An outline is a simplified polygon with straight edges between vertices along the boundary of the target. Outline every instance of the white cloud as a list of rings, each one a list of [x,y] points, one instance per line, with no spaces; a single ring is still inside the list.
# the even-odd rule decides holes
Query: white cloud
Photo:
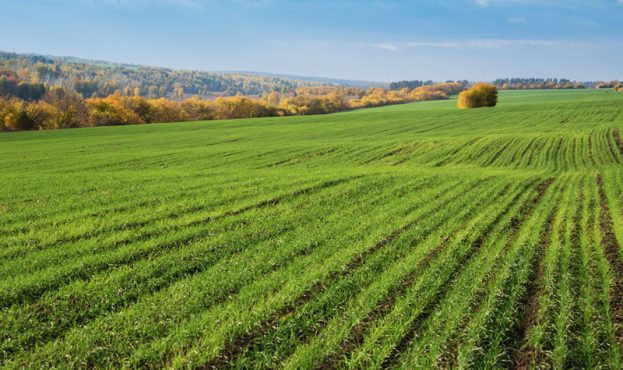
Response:
[[[527,19],[522,17],[513,17],[506,20],[510,23],[519,24],[525,24],[529,23]]]
[[[571,49],[574,48],[588,48],[602,45],[594,42],[547,40],[521,39],[470,39],[468,40],[453,40],[431,41],[421,41],[388,43],[364,43],[352,44],[350,46],[370,48],[394,52],[405,49],[414,48],[428,48],[451,49],[488,49],[510,47],[554,47]]]
[[[559,47],[578,48],[591,46],[591,43],[548,40],[512,39],[484,39],[480,40],[445,41],[438,42],[422,41],[405,43],[405,45],[409,47],[422,47],[445,48],[496,48],[503,47],[526,46]]]
[[[394,52],[399,50],[399,48],[396,44],[390,43],[355,43],[357,44],[352,44],[352,46],[364,48],[370,48],[377,49]]]
[[[370,47],[377,48],[382,50],[393,51],[397,51],[398,49],[398,47],[396,45],[387,43],[383,43],[379,44],[374,44],[370,45]]]

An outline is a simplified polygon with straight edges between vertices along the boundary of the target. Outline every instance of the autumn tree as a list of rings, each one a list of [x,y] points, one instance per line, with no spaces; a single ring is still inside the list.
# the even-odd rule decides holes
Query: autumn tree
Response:
[[[185,121],[199,118],[191,117],[183,108],[183,104],[163,98],[155,100],[150,100],[151,108],[153,112],[153,122],[176,122]]]
[[[431,86],[434,90],[443,92],[447,95],[452,95],[460,93],[464,88],[464,84],[460,82],[445,82],[441,83],[438,83]]]
[[[183,111],[185,111],[191,119],[196,120],[210,120],[215,119],[215,115],[216,115],[214,107],[209,101],[203,101],[199,96],[194,96],[191,98],[186,100],[181,103]]]
[[[29,113],[28,108],[30,104],[24,101],[18,100],[13,100],[8,102],[8,105],[4,108],[6,113],[3,113],[4,119],[4,126],[10,130],[33,130],[38,128],[37,123]]]
[[[5,124],[5,117],[9,114],[10,110],[10,105],[8,101],[0,97],[0,131],[8,130]]]
[[[124,105],[120,95],[118,93],[104,98],[94,98],[87,100],[87,104],[90,110],[90,116],[89,118],[91,126],[125,125],[145,123],[138,114]]]
[[[147,92],[148,90],[148,97],[153,99],[158,98],[159,94],[158,88],[159,87],[151,85],[153,86],[149,86]],[[139,94],[140,96],[140,92],[139,90]]]
[[[265,101],[266,101],[268,105],[274,106],[278,106],[280,104],[281,100],[281,95],[280,93],[276,91],[272,91],[265,96]]]
[[[498,93],[495,85],[484,83],[478,83],[471,88],[460,93],[458,100],[458,107],[461,109],[467,109],[485,107],[492,107],[496,106]]]
[[[262,102],[242,96],[233,96],[235,97],[218,98],[213,102],[215,117],[219,119],[252,118],[257,117],[265,117],[274,115],[271,109]]]
[[[88,125],[89,117],[89,110],[84,100],[81,95],[74,91],[70,91],[59,88],[52,88],[46,95],[43,100],[53,106],[57,108],[58,112],[54,117],[55,121],[52,128],[71,128],[80,127]]]
[[[31,129],[50,129],[57,128],[57,117],[60,113],[58,109],[52,105],[44,101],[39,101],[28,104],[25,108],[25,112],[31,125]]]
[[[433,86],[422,86],[413,90],[410,94],[411,99],[415,101],[434,100],[439,100],[448,99],[448,94],[442,90],[437,89]]]

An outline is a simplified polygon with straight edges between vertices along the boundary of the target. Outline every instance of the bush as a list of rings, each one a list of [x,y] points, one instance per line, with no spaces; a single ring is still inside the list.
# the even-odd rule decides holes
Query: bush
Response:
[[[45,128],[72,128],[86,126],[88,125],[89,117],[89,110],[84,100],[81,95],[75,92],[66,90],[59,88],[53,88],[48,92],[44,98],[44,101],[57,108],[58,111],[54,118],[55,122],[53,122],[51,126]]]
[[[51,129],[58,128],[56,124],[57,120],[56,118],[59,113],[57,108],[46,102],[42,101],[38,101],[27,105],[25,108],[25,111],[28,118],[27,121],[30,122],[31,126],[29,129]]]
[[[437,91],[441,91],[447,95],[452,95],[460,93],[463,89],[464,87],[463,83],[459,82],[447,82],[445,83],[439,83],[432,85],[432,88]]]
[[[116,94],[103,98],[92,98],[86,101],[90,111],[90,126],[96,126],[123,125],[138,124],[145,123],[138,114],[124,105],[120,95]]]
[[[263,104],[262,102],[242,96],[235,96],[233,97],[222,97],[218,98],[213,102],[214,112],[216,119],[228,119],[251,118],[275,116],[273,110]]]
[[[9,129],[5,123],[7,119],[6,119],[11,113],[12,109],[12,105],[9,101],[4,99],[0,96],[0,131],[4,131]],[[0,82],[2,81],[0,77]]]
[[[485,107],[492,107],[496,106],[498,93],[495,85],[483,83],[478,83],[468,90],[461,92],[458,99],[458,107],[461,109],[467,109]]]
[[[438,100],[443,100],[448,99],[448,95],[443,89],[439,89],[435,86],[423,86],[415,89],[411,92],[410,97],[415,101]]]

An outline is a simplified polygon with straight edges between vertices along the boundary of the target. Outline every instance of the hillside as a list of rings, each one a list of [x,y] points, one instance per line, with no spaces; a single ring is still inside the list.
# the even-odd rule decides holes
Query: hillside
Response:
[[[47,56],[32,54],[19,54],[0,51],[0,73],[4,69],[17,74],[20,80],[28,82],[38,82],[48,85],[74,90],[88,98],[94,95],[104,97],[118,91],[124,92],[128,90],[127,95],[135,95],[136,88],[139,95],[152,98],[163,97],[181,97],[195,95],[206,97],[222,95],[234,95],[238,93],[246,95],[258,95],[275,91],[292,91],[298,87],[325,84],[326,82],[307,80],[301,78],[264,75],[238,72],[213,72],[184,70],[90,60],[70,57]]]
[[[292,80],[298,80],[314,82],[324,85],[341,86],[347,86],[364,88],[375,87],[380,87],[385,88],[389,86],[389,83],[377,81],[369,81],[346,79],[309,76],[305,76],[271,73],[246,71],[233,71],[224,73],[240,73],[268,77]],[[429,81],[431,84],[435,82]]]
[[[326,115],[7,133],[0,134],[0,189],[0,363],[8,368],[70,367],[307,368],[413,368],[452,367],[496,368],[544,366],[562,368],[616,368],[622,365],[623,283],[623,94],[596,90],[502,91],[497,108],[460,111],[455,100],[421,102]]]

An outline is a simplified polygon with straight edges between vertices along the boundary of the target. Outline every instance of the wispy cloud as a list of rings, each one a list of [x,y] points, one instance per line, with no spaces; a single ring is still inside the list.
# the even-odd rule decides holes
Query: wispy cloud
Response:
[[[364,43],[352,44],[352,46],[371,48],[394,52],[405,49],[416,48],[458,49],[487,49],[511,47],[541,47],[576,48],[589,48],[599,46],[599,43],[592,42],[576,41],[544,40],[528,39],[473,39],[469,40],[452,40],[430,41],[397,42],[375,43]]]
[[[420,42],[411,42],[404,44],[409,47],[423,47],[446,48],[494,48],[509,47],[526,46],[549,47],[582,48],[590,47],[594,44],[585,42],[546,40],[516,39],[483,39],[481,40],[445,41],[439,42],[432,42],[428,41]]]
[[[514,17],[513,18],[509,18],[506,20],[510,23],[517,24],[527,24],[529,23],[527,19],[522,17]]]
[[[383,50],[388,51],[398,51],[399,48],[398,45],[389,43],[355,43],[357,44],[352,44],[352,46],[360,48],[366,48]]]

